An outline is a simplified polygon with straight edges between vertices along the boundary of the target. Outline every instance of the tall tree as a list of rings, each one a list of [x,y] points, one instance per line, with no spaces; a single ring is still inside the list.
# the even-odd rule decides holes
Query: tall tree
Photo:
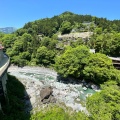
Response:
[[[62,25],[61,23],[61,28],[60,29],[62,33],[63,34],[70,33],[71,29],[72,31],[71,23],[67,21],[63,21]]]
[[[55,64],[55,68],[59,74],[63,75],[65,77],[69,76],[80,77],[82,76],[82,71],[83,69],[86,64],[87,60],[89,56],[90,55],[89,50],[87,47],[83,46],[77,46],[79,47],[73,48],[70,47],[65,51],[66,52],[56,58]]]
[[[109,80],[114,80],[118,81],[120,80],[119,75],[120,77],[120,72],[115,69],[114,68],[112,64],[112,60],[110,59],[105,55],[103,54],[98,53],[94,54],[91,54],[90,57],[89,57],[85,67],[84,68],[83,73],[86,80],[91,80],[97,83],[98,84],[103,83]]]

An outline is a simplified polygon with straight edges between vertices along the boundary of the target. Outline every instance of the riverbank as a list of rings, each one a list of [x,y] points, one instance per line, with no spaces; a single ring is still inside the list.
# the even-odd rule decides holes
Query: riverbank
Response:
[[[57,73],[53,70],[48,68],[40,67],[29,67],[27,66],[22,68],[20,67],[14,66],[10,66],[8,70],[9,74],[10,74],[16,77],[22,82],[26,89],[26,93],[28,94],[29,98],[28,102],[26,99],[26,104],[28,107],[27,111],[31,111],[32,109],[39,108],[41,105],[42,104],[40,100],[40,92],[43,87],[50,86],[53,88],[53,96],[57,99],[57,103],[64,103],[66,106],[71,108],[76,111],[84,111],[86,114],[87,112],[86,107],[81,105],[81,102],[84,102],[87,96],[92,95],[95,91],[91,89],[85,88],[87,87],[82,87],[83,84],[81,83],[78,84],[74,83],[75,84],[69,83],[66,84],[62,82],[57,81],[58,77]],[[88,89],[91,92],[87,92]]]

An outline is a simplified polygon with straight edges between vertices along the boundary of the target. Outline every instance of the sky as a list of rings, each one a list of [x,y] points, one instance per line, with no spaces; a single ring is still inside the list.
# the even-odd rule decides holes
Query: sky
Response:
[[[119,19],[120,19],[120,0],[0,0],[0,28],[5,27],[14,27],[19,28],[23,27],[25,23],[29,22],[43,18],[49,17],[50,18],[56,15],[58,15],[66,11],[69,11],[78,14],[87,15],[91,15],[93,16],[106,18],[110,20]]]

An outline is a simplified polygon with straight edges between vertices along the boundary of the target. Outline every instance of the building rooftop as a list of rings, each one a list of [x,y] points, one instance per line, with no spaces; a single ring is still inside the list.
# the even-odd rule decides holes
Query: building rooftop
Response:
[[[108,57],[113,60],[120,61],[120,57]]]

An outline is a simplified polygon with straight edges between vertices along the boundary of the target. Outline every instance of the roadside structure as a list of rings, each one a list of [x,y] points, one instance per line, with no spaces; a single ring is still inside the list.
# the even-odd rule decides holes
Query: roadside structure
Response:
[[[8,102],[7,95],[7,90],[6,86],[7,80],[7,70],[9,66],[10,62],[10,58],[3,52],[4,47],[0,44],[0,106],[5,103]]]

